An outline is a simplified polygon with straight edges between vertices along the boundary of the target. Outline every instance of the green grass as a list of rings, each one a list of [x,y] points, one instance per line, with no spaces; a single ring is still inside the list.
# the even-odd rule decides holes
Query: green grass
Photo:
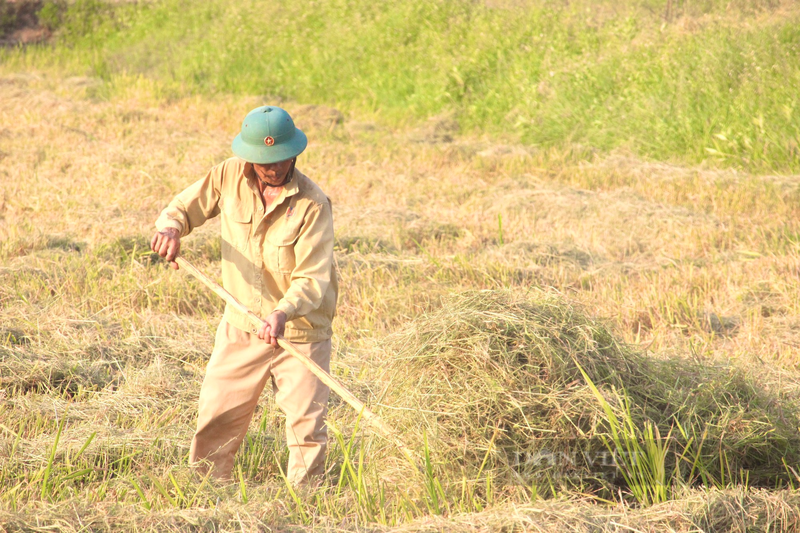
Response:
[[[406,0],[388,3],[359,0],[323,0],[307,3],[166,0],[107,8],[95,0],[81,0],[67,10],[61,29],[61,45],[2,52],[4,63],[42,69],[65,63],[69,70],[102,77],[107,80],[128,83],[123,74],[140,74],[157,79],[165,95],[229,93],[267,95],[267,99],[331,104],[351,112],[377,115],[390,124],[414,123],[432,115],[454,116],[462,132],[486,133],[540,147],[581,145],[588,155],[621,148],[648,158],[784,172],[800,170],[800,111],[796,89],[800,84],[800,29],[797,9],[776,0],[683,2],[659,1],[539,3]]]

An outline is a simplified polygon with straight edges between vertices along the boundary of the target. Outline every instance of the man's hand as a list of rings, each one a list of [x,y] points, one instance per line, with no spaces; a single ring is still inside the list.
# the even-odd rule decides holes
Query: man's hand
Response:
[[[258,337],[268,343],[274,346],[277,346],[277,338],[284,335],[286,319],[286,314],[280,310],[276,310],[268,316],[259,330]]]
[[[179,269],[178,264],[173,260],[178,256],[180,249],[180,236],[178,230],[173,228],[168,228],[162,231],[156,232],[151,241],[151,250],[167,260],[173,269]]]

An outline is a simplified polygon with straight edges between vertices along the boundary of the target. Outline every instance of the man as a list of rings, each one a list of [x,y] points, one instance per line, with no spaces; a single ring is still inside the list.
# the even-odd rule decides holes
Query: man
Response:
[[[323,473],[327,440],[324,422],[330,390],[299,361],[277,346],[277,338],[283,335],[323,368],[329,372],[332,328],[338,289],[333,263],[333,227],[330,201],[317,185],[295,168],[296,158],[307,147],[307,138],[282,108],[264,105],[251,111],[243,120],[241,131],[231,143],[235,156],[212,168],[208,175],[179,194],[159,216],[151,245],[152,250],[172,263],[180,251],[180,239],[210,218],[221,214],[223,286],[242,303],[265,320],[261,329],[253,328],[238,310],[228,305],[216,334],[215,344],[200,393],[197,429],[191,444],[190,463],[208,460],[213,464],[212,474],[217,478],[230,479],[235,454],[244,438],[260,394],[270,378],[278,406],[286,413],[286,435],[290,453],[286,475],[293,484],[303,484]]]

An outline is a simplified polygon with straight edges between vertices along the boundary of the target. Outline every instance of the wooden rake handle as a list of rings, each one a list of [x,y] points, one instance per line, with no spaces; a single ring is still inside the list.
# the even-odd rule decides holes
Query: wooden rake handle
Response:
[[[418,468],[419,463],[418,459],[404,444],[389,426],[337,380],[301,351],[291,342],[281,336],[277,338],[279,346],[298,359],[316,376],[327,385],[352,407],[372,426],[384,437],[394,443],[410,462]],[[182,257],[176,257],[175,262],[195,277],[229,304],[245,314],[253,325],[259,328],[263,325],[264,321],[251,311],[226,290],[204,274]]]

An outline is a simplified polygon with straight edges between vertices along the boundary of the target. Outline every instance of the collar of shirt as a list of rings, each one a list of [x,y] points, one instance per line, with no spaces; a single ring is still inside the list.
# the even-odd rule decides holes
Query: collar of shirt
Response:
[[[289,181],[283,185],[281,194],[277,197],[273,203],[273,205],[280,205],[285,198],[295,195],[299,192],[298,177],[298,170],[295,168]],[[243,175],[246,179],[251,190],[261,199],[262,193],[259,187],[258,180],[252,164],[253,163],[245,162],[243,169]]]

